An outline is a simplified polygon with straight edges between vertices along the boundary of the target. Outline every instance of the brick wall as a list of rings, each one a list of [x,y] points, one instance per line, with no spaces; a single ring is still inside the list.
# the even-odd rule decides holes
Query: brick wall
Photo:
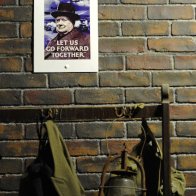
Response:
[[[196,106],[196,42],[195,38],[196,32],[195,14],[196,10],[196,0],[99,0],[99,73],[78,73],[32,74],[32,20],[33,0],[0,0],[0,106],[56,106],[73,104],[74,105],[92,105],[128,104],[135,103],[156,104],[160,102],[160,85],[167,82],[171,88],[170,92],[171,98],[171,150],[173,162],[176,167],[184,172],[187,182],[186,196],[196,195]],[[100,180],[100,173],[107,154],[105,132],[108,128],[110,150],[114,153],[121,149],[123,141],[127,141],[130,150],[137,141],[137,136],[140,131],[140,121],[127,122],[121,121],[117,122],[95,121],[96,122],[58,123],[77,168],[78,173],[83,185],[87,191],[88,195],[96,195]],[[17,195],[18,186],[20,177],[26,167],[37,154],[38,143],[34,124],[6,124],[0,123],[0,154],[2,158],[0,162],[0,195]],[[151,121],[150,126],[157,137],[161,137],[161,121]]]

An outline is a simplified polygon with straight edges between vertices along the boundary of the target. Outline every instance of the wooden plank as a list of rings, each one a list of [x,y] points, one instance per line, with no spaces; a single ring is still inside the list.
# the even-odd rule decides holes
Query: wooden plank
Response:
[[[0,108],[0,122],[9,123],[28,123],[35,122],[38,120],[43,119],[49,115],[51,117],[56,121],[74,121],[109,120],[117,119],[122,120],[129,120],[132,118],[144,118],[157,117],[161,117],[162,113],[162,105],[147,105],[142,109],[138,108],[134,109],[128,106],[124,107],[119,106],[103,107],[99,106],[95,107],[94,106],[90,107],[91,106],[73,107],[51,108],[36,108],[38,107],[27,108],[23,107],[23,108],[18,107],[14,108]]]

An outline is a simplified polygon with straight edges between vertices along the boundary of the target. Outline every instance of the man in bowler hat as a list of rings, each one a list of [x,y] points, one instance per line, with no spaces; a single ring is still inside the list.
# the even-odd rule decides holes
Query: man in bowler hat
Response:
[[[75,8],[72,4],[68,3],[63,3],[61,2],[58,7],[56,11],[52,12],[51,14],[55,19],[56,26],[56,30],[58,33],[56,37],[51,40],[48,44],[45,49],[45,59],[89,59],[90,57],[90,37],[89,35],[79,31],[76,27],[74,27],[76,21],[80,19],[79,15],[75,13]]]

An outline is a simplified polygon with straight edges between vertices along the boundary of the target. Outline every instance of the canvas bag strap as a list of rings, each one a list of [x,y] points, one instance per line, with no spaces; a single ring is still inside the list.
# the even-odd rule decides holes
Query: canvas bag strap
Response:
[[[66,193],[71,196],[79,196],[84,195],[84,190],[79,180],[72,164],[68,150],[65,144],[62,136],[61,133],[56,125],[52,120],[49,120],[45,123],[48,135],[48,139],[54,163],[54,177],[52,177],[52,180],[58,193],[62,196]]]
[[[68,171],[72,174],[75,175],[74,170],[70,157],[68,150],[63,140],[63,138],[58,128],[55,123],[51,120],[47,120],[49,121],[45,122],[46,127],[51,150],[54,162],[54,175],[55,177],[64,178],[65,173],[69,172]]]

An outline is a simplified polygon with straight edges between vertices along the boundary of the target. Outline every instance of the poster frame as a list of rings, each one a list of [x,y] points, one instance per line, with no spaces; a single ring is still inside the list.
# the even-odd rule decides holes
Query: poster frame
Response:
[[[80,45],[76,45],[74,51],[73,49],[68,52],[62,51],[58,48],[60,50],[50,53],[56,58],[46,59],[46,45],[45,41],[46,33],[45,25],[46,17],[46,3],[55,2],[59,0],[44,0],[42,1],[38,0],[34,0],[34,28],[33,45],[34,49],[33,50],[33,70],[35,73],[40,72],[44,73],[57,72],[98,72],[98,0],[88,0],[89,14],[89,19],[90,17],[89,24],[89,51],[90,55],[88,58],[84,57],[84,51],[78,49]],[[77,8],[75,13],[81,16],[80,13],[84,13],[80,10],[79,12]],[[65,57],[68,53],[74,57],[69,58]],[[83,3],[87,0],[75,0]],[[59,57],[59,56],[63,55],[63,58]],[[54,38],[57,34],[57,31],[54,36]],[[79,57],[77,56],[83,56],[83,57]],[[49,34],[52,35],[52,33]],[[57,8],[58,10],[58,5]]]

